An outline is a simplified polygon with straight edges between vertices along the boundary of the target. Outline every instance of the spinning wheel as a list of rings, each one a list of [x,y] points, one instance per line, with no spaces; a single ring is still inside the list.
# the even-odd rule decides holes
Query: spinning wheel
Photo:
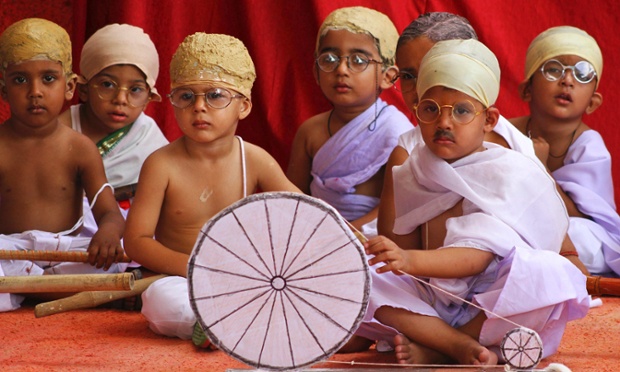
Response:
[[[542,359],[543,348],[542,341],[537,333],[530,329],[520,327],[510,331],[505,335],[500,347],[502,355],[509,365],[518,369],[527,369],[534,368]]]
[[[305,367],[329,357],[345,344],[359,325],[366,310],[370,286],[369,270],[361,244],[334,209],[320,200],[300,194],[284,193],[264,193],[250,196],[232,205],[207,222],[202,229],[190,258],[188,272],[190,302],[199,321],[212,343],[233,357],[255,368],[274,370],[285,370]]]

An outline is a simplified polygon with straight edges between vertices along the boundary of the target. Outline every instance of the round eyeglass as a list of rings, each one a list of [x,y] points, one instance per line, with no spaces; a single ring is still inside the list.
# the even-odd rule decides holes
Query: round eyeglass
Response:
[[[393,84],[395,84],[396,89],[403,93],[407,93],[415,90],[417,82],[417,76],[416,76],[409,72],[403,71],[399,71],[392,81]]]
[[[589,83],[596,77],[596,73],[592,64],[586,61],[581,61],[572,66],[566,66],[557,60],[552,59],[546,61],[542,66],[540,70],[543,76],[549,81],[555,81],[563,79],[565,75],[565,71],[568,69],[572,70],[573,77],[580,83],[585,84]]]
[[[338,56],[335,54],[330,52],[326,52],[319,55],[316,59],[317,66],[324,72],[332,72],[340,66],[342,59],[346,59],[348,69],[353,72],[358,73],[365,71],[370,63],[381,63],[381,62],[373,59],[363,53],[353,53],[348,56]]]
[[[464,125],[472,122],[478,115],[487,110],[487,108],[477,112],[473,103],[467,100],[455,103],[452,105],[440,105],[435,101],[431,99],[424,99],[414,106],[416,116],[421,124],[431,124],[437,121],[440,117],[442,108],[451,108],[451,116],[454,122]]]
[[[127,101],[130,106],[136,108],[145,106],[151,98],[150,89],[144,85],[135,85],[128,87],[124,87],[112,80],[104,80],[91,84],[97,93],[100,99],[107,101],[111,101],[118,96],[119,92],[123,90],[127,92]]]
[[[233,98],[245,98],[244,95],[230,93],[230,91],[224,88],[212,88],[203,93],[196,93],[188,88],[177,88],[166,96],[169,97],[171,104],[178,108],[183,109],[188,107],[196,102],[196,96],[204,96],[208,106],[215,109],[223,109],[229,106]]]

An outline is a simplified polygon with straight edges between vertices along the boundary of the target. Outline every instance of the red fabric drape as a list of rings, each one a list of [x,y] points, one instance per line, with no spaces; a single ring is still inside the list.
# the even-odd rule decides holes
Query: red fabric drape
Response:
[[[238,132],[244,139],[266,148],[285,169],[293,137],[298,126],[307,118],[329,108],[312,76],[313,54],[317,31],[323,19],[333,10],[344,6],[363,5],[388,14],[400,32],[421,13],[429,11],[448,11],[459,14],[470,20],[481,40],[496,53],[502,68],[502,87],[497,105],[506,118],[527,114],[527,107],[518,96],[517,87],[524,73],[525,52],[532,39],[546,28],[559,25],[572,25],[586,30],[599,42],[605,61],[603,77],[599,89],[604,98],[604,105],[583,120],[602,134],[615,162],[613,168],[616,190],[616,200],[620,201],[620,126],[616,125],[616,111],[614,107],[620,96],[613,84],[618,78],[620,54],[616,32],[620,3],[614,0],[601,1],[575,0],[567,2],[527,0],[513,2],[492,0],[415,0],[411,1],[395,0],[241,0],[219,1],[189,0],[180,1],[164,0],[90,0],[49,0],[42,2],[0,0],[1,13],[0,32],[20,18],[37,16],[57,22],[68,30],[74,43],[74,70],[79,72],[79,55],[83,42],[96,30],[109,23],[129,23],[143,28],[152,38],[159,50],[161,69],[157,85],[160,93],[169,92],[169,62],[176,48],[185,36],[198,31],[229,34],[242,40],[248,48],[256,66],[258,76],[253,91],[253,107],[251,115],[239,124]],[[155,118],[168,138],[172,140],[180,135],[169,102],[151,103],[146,112]],[[396,91],[383,92],[383,98],[408,112]],[[0,121],[8,117],[8,109],[4,104],[0,109]]]

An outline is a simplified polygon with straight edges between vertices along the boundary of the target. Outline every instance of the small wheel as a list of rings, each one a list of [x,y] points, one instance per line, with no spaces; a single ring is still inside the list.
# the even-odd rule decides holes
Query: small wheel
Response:
[[[500,350],[507,364],[518,369],[525,369],[534,368],[542,360],[543,346],[542,341],[537,333],[529,328],[516,328],[508,332],[504,337],[500,346]]]

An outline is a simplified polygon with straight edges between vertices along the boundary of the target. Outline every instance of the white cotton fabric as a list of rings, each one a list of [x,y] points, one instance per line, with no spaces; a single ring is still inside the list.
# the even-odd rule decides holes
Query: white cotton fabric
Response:
[[[348,123],[331,137],[319,150],[313,159],[311,172],[313,179],[310,186],[312,196],[322,199],[335,208],[345,219],[352,221],[365,215],[378,205],[379,198],[355,193],[355,186],[367,181],[384,166],[397,143],[399,136],[412,128],[412,125],[405,115],[396,108],[379,99],[374,104]]]
[[[568,233],[579,254],[580,259],[591,273],[598,274],[611,274],[620,275],[620,217],[617,212],[614,197],[614,188],[611,167],[611,156],[605,145],[602,136],[595,130],[587,130],[580,135],[569,148],[562,167],[556,170],[552,174],[558,184],[571,198],[579,210],[591,218],[571,217]]]
[[[474,39],[466,40],[449,40],[437,42],[422,59],[416,87],[419,96],[422,100],[426,91],[435,86],[441,86],[459,91],[479,101],[486,107],[492,106],[498,97],[500,86],[500,69],[498,61],[494,54],[482,43]]]
[[[161,97],[155,86],[159,71],[159,56],[154,44],[148,35],[141,28],[126,24],[110,24],[96,31],[83,45],[80,61],[80,74],[77,81],[82,84],[87,84],[89,80],[106,68],[115,65],[127,64],[135,66],[141,70],[145,77],[155,101],[161,101]]]

